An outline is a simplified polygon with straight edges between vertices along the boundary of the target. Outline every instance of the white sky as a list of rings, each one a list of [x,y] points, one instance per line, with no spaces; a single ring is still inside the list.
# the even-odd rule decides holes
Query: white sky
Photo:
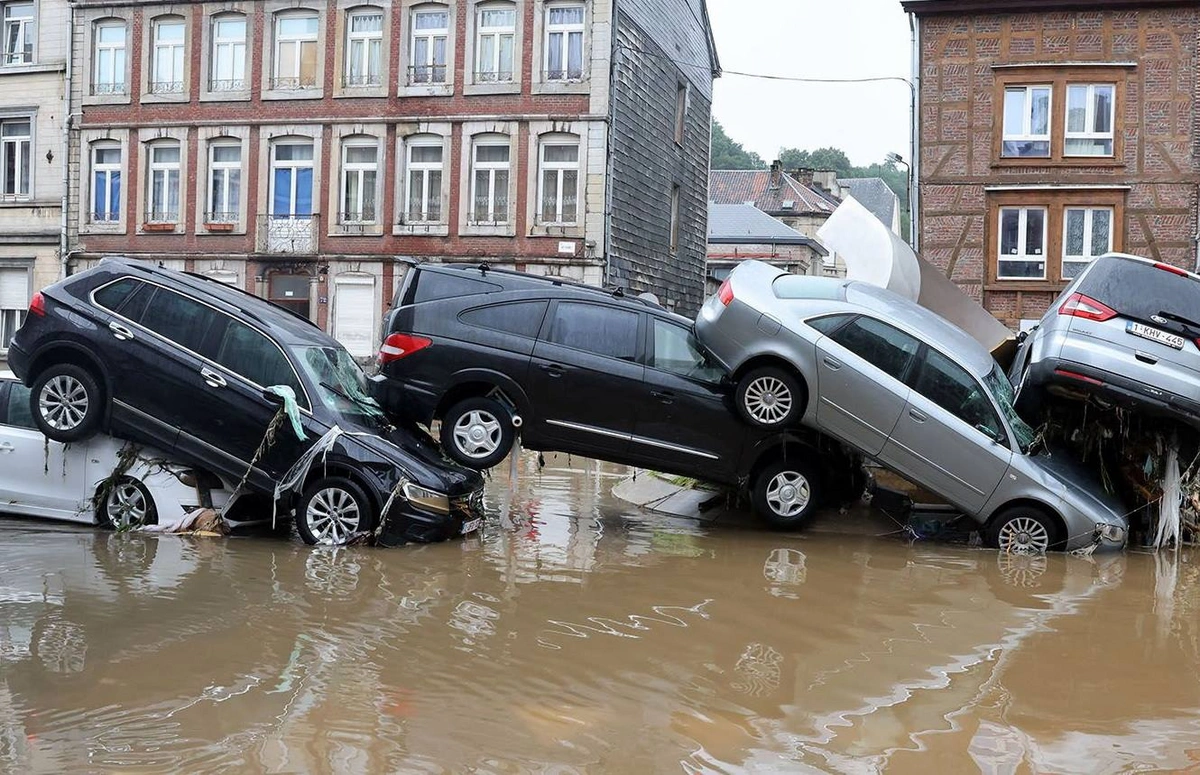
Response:
[[[721,65],[726,70],[801,77],[848,78],[887,76],[911,77],[910,29],[898,0],[707,0]],[[715,82],[714,114],[732,138],[770,162],[782,146],[810,150],[830,146],[841,148],[857,166],[881,161],[889,150],[909,158],[909,88],[899,81],[868,84],[809,84],[761,80],[726,74]]]

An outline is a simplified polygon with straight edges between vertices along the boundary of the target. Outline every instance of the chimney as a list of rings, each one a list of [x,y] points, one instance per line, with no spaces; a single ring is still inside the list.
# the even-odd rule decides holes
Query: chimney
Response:
[[[836,194],[838,189],[836,171],[830,170],[818,170],[813,175],[813,182],[829,193]]]
[[[813,185],[815,170],[808,168],[797,168],[792,174],[791,172],[792,177],[802,184],[809,187]]]
[[[783,166],[781,160],[776,160],[772,162],[770,169],[770,181],[769,188],[773,190],[781,188],[783,175]]]

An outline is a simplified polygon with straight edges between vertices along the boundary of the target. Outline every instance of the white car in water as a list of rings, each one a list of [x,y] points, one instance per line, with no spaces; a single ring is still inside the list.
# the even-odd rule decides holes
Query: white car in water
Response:
[[[0,372],[0,513],[120,527],[173,521],[199,507],[225,507],[231,494],[217,477],[168,461],[163,453],[150,448],[135,448],[116,438],[100,435],[83,442],[64,444],[48,440],[35,426],[31,414],[28,389],[9,372]],[[136,456],[126,467],[124,459],[132,455]]]

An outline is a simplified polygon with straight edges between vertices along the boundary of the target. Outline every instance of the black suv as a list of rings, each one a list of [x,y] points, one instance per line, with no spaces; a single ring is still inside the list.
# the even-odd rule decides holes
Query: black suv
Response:
[[[430,425],[440,419],[443,450],[459,463],[483,470],[506,458],[519,431],[525,448],[570,453],[748,488],[756,511],[777,527],[800,525],[823,497],[850,499],[860,493],[863,481],[857,459],[836,442],[804,428],[783,433],[750,428],[734,415],[727,375],[707,360],[694,339],[691,322],[646,300],[569,282],[492,268],[426,264],[410,269],[386,318],[373,393],[391,416]]]
[[[27,319],[10,344],[9,359],[12,370],[31,390],[31,407],[38,429],[54,441],[71,442],[102,432],[157,447],[177,458],[246,485],[250,492],[275,498],[277,485],[321,438],[327,445],[305,479],[281,495],[280,509],[295,509],[299,533],[308,543],[339,543],[354,532],[375,529],[387,503],[394,503],[386,521],[385,542],[442,540],[477,528],[482,509],[481,475],[445,461],[433,440],[417,428],[395,429],[367,394],[364,374],[341,345],[304,318],[233,287],[209,279],[123,259],[110,259],[35,294]],[[285,422],[268,441],[266,431],[279,410],[281,398],[266,388],[281,385],[294,391],[304,440]]]

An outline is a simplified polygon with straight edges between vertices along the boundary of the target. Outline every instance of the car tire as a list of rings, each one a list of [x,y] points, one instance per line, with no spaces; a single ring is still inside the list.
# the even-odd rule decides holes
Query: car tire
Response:
[[[1031,506],[1017,506],[1006,510],[990,521],[985,530],[985,535],[988,546],[1006,552],[1022,554],[1039,554],[1049,551],[1061,549],[1064,541],[1061,531],[1055,520],[1041,509]]]
[[[769,429],[780,429],[795,424],[802,414],[806,398],[804,386],[792,373],[777,367],[762,367],[748,372],[738,380],[735,395],[735,402],[739,415],[752,426]]]
[[[295,525],[302,539],[308,545],[343,545],[355,534],[374,530],[375,525],[373,505],[364,490],[352,480],[338,476],[330,476],[315,480],[306,488],[296,508]]]
[[[511,450],[515,439],[515,430],[509,410],[497,400],[486,397],[476,397],[463,400],[452,406],[442,417],[440,435],[442,448],[449,457],[460,464],[476,470],[483,470],[495,466],[507,457]]]
[[[753,507],[758,516],[774,528],[792,530],[802,527],[816,510],[820,501],[822,483],[816,466],[802,458],[776,462],[766,467],[754,481],[751,497]]]
[[[71,363],[57,363],[45,368],[32,383],[29,400],[34,422],[40,432],[53,441],[64,443],[78,442],[89,438],[98,431],[105,408],[103,392],[96,377],[85,368]]]
[[[101,501],[97,516],[100,525],[120,531],[157,523],[157,508],[152,496],[143,483],[131,477],[123,476],[113,482],[106,482],[101,489]]]

